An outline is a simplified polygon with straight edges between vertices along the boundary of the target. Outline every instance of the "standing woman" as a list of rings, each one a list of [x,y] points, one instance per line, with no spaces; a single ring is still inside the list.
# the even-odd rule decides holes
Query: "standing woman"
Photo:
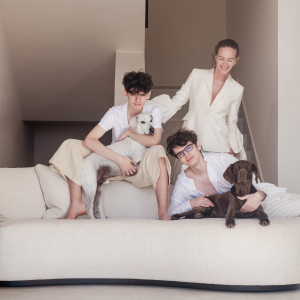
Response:
[[[185,104],[190,100],[189,107],[189,111],[183,119],[184,121],[183,127],[190,129],[195,131],[202,146],[202,150],[209,152],[227,152],[235,156],[239,159],[246,159],[246,154],[243,145],[243,137],[237,126],[239,106],[240,106],[244,88],[230,76],[230,72],[239,59],[239,45],[233,40],[228,39],[220,41],[216,46],[213,57],[215,67],[209,70],[203,69],[194,69],[185,83],[172,99],[166,95],[159,96],[151,100],[151,103],[161,106],[163,111],[163,120],[164,124],[168,120]]]

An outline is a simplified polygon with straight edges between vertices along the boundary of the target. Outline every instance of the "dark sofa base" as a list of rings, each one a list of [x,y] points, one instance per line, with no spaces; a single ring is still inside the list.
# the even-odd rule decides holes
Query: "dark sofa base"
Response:
[[[38,286],[61,285],[79,285],[90,284],[119,285],[141,285],[173,287],[190,288],[196,289],[211,290],[220,291],[243,292],[269,292],[282,291],[295,290],[300,289],[300,284],[283,285],[265,286],[253,286],[231,285],[204,284],[198,283],[179,282],[173,281],[148,280],[130,279],[48,279],[46,280],[37,280],[15,281],[0,281],[0,287],[19,287]]]

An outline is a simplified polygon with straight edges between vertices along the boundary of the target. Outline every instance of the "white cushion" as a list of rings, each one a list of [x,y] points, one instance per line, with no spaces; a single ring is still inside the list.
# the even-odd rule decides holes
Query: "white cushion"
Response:
[[[104,184],[102,188],[101,202],[100,206],[101,218],[104,214],[107,218],[137,218],[154,219],[158,219],[158,206],[155,192],[152,186],[147,187],[143,188],[138,188],[131,184],[125,181],[111,181],[107,184]],[[169,191],[169,204],[174,185],[171,185],[170,184]]]
[[[44,219],[61,218],[65,217],[68,211],[70,204],[70,195],[68,183],[66,182],[60,174],[50,169],[50,167],[38,164],[36,168],[37,173],[44,196],[47,209],[43,216]]]
[[[36,172],[34,167],[29,168],[1,168],[0,171],[0,221],[14,219],[21,219],[42,218],[42,217],[46,210],[44,199]]]

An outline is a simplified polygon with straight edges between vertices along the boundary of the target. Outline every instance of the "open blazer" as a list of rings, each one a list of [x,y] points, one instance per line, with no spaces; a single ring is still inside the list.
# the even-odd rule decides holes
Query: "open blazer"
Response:
[[[188,112],[183,119],[184,121],[183,127],[190,129],[195,131],[204,151],[221,152],[229,152],[231,148],[235,153],[239,153],[238,159],[246,159],[246,154],[243,145],[243,137],[237,126],[238,117],[238,113],[243,93],[244,88],[229,75],[222,88],[211,105],[214,69],[207,70],[203,69],[194,69],[185,83],[172,99],[167,95],[161,95],[152,99],[151,103],[161,107],[163,114],[162,122],[164,123],[168,120],[185,104],[190,100]]]

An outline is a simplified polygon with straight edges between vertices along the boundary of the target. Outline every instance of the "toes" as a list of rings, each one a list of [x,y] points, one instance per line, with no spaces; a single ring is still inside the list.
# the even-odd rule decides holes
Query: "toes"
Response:
[[[259,224],[263,226],[268,226],[270,223],[271,222],[267,219],[263,220],[261,220],[260,219]]]
[[[194,214],[194,219],[200,219],[204,216],[200,213],[198,212]]]

